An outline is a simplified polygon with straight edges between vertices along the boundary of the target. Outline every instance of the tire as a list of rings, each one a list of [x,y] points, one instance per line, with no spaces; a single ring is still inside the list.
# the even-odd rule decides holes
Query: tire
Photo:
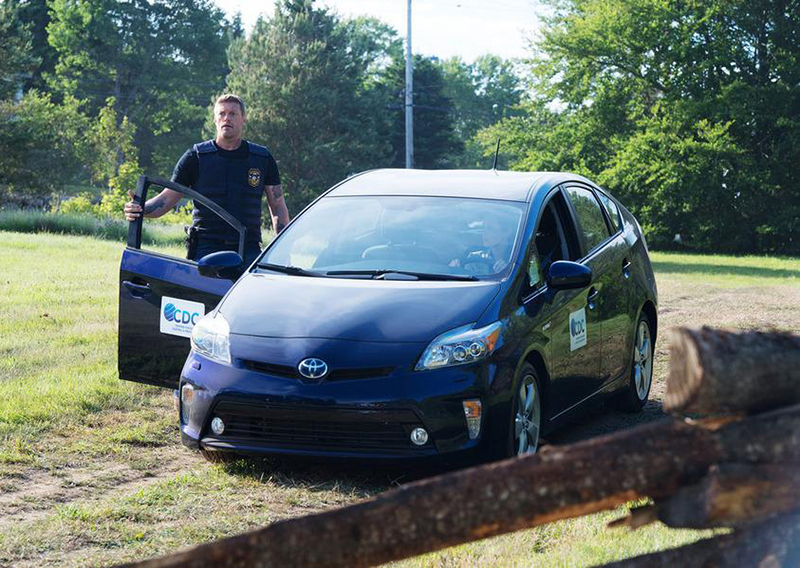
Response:
[[[238,460],[241,456],[233,452],[221,451],[215,451],[203,449],[200,449],[200,453],[207,462],[219,464],[230,463]]]
[[[535,453],[539,446],[542,418],[542,405],[541,392],[536,372],[532,365],[525,363],[520,371],[521,378],[514,392],[507,450],[507,456],[517,456]]]
[[[629,381],[620,397],[620,406],[622,410],[633,413],[642,411],[647,401],[652,384],[654,349],[652,338],[651,325],[647,316],[643,312],[638,319],[635,333]]]

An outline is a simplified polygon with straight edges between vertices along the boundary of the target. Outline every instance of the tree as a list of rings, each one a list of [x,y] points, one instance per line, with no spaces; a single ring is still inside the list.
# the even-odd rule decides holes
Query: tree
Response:
[[[89,143],[91,121],[83,114],[80,103],[76,99],[68,97],[60,104],[53,103],[49,95],[30,90],[19,103],[0,102],[0,163],[0,201],[10,200],[20,203],[20,198],[40,200],[60,188],[87,176],[85,164],[89,162],[91,151]]]
[[[181,152],[195,141],[206,119],[208,101],[222,89],[227,71],[226,50],[230,36],[221,11],[208,0],[50,0],[51,22],[48,27],[49,41],[58,54],[58,62],[48,82],[52,89],[64,96],[71,96],[87,102],[86,113],[97,116],[109,97],[113,97],[115,113],[119,120],[126,116],[136,129],[135,141],[145,168],[159,170],[170,169]]]
[[[0,100],[6,99],[15,94],[21,87],[36,65],[37,60],[32,50],[31,34],[29,28],[20,18],[20,8],[17,1],[5,1],[0,4]]]
[[[551,2],[554,12],[543,27],[543,38],[532,58],[536,92],[528,104],[527,130],[522,134],[519,119],[508,120],[497,131],[526,138],[531,145],[512,144],[518,151],[511,159],[516,168],[547,164],[557,169],[577,169],[598,177],[613,193],[631,203],[657,246],[669,246],[676,233],[699,249],[739,252],[763,251],[793,253],[800,251],[796,220],[800,214],[800,192],[796,164],[800,162],[800,35],[800,6],[797,2],[725,0],[674,3],[657,0],[562,0]]]
[[[480,57],[472,64],[465,63],[460,57],[454,57],[440,63],[444,76],[444,93],[452,102],[456,134],[465,144],[464,153],[455,160],[456,167],[475,168],[487,168],[489,163],[483,153],[479,142],[474,139],[478,131],[494,124],[505,117],[517,116],[520,112],[517,108],[522,95],[522,82],[515,70],[513,61],[503,59],[494,55],[488,54]]]
[[[414,167],[432,169],[445,168],[453,165],[463,150],[463,143],[456,133],[454,121],[454,109],[452,101],[445,93],[445,80],[443,71],[435,59],[415,55],[413,75]],[[405,167],[405,116],[404,112],[405,74],[405,59],[395,58],[386,70],[382,79],[382,87],[391,118],[388,135],[392,150],[392,167]]]
[[[258,20],[249,38],[236,41],[229,51],[231,69],[226,89],[243,97],[247,104],[247,138],[267,144],[273,149],[280,168],[290,210],[297,211],[330,186],[349,175],[381,164],[386,151],[377,134],[377,120],[372,99],[365,97],[364,87],[370,62],[380,50],[362,47],[364,36],[353,36],[352,27],[324,8],[317,8],[311,0],[284,0],[277,2],[272,18]]]

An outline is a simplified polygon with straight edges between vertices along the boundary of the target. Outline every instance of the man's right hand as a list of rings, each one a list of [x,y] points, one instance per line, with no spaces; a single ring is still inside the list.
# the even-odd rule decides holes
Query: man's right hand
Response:
[[[130,199],[130,201],[125,204],[123,209],[126,220],[130,222],[136,221],[141,216],[142,208],[139,204],[134,201],[134,192],[130,190],[128,192]]]

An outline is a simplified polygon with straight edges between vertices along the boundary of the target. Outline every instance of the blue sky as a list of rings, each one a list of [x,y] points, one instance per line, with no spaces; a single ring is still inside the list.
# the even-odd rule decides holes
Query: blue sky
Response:
[[[415,53],[446,58],[458,55],[468,62],[485,53],[493,53],[506,58],[527,56],[527,41],[533,37],[539,24],[537,16],[543,9],[533,0],[412,0],[412,46]],[[407,0],[317,0],[320,4],[330,7],[343,16],[372,15],[393,26],[404,37],[406,33],[406,14]],[[213,0],[227,13],[241,12],[246,29],[250,29],[261,12],[272,13],[274,3],[270,0],[256,2],[243,0]]]

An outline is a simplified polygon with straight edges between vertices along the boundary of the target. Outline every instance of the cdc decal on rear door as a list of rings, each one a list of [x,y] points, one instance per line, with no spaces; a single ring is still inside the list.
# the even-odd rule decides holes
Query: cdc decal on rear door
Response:
[[[167,334],[185,337],[190,337],[193,327],[198,320],[205,315],[205,304],[171,297],[163,296],[162,298],[160,314],[160,332]]]
[[[587,344],[587,326],[585,308],[581,308],[580,310],[570,313],[569,323],[570,339],[570,350],[573,351]]]

